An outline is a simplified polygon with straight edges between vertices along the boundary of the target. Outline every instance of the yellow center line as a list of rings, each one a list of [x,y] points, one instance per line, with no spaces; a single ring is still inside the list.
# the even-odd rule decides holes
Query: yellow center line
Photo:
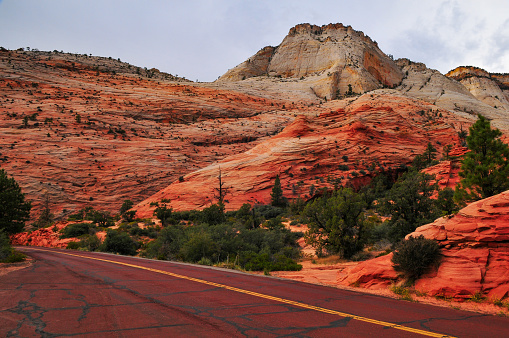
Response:
[[[55,251],[49,251],[51,252],[71,256],[88,259],[111,263],[149,271],[199,283],[225,289],[236,292],[274,301],[281,303],[288,304],[298,307],[335,315],[381,326],[388,328],[392,328],[431,337],[453,337],[446,335],[418,329],[383,321],[355,315],[303,303],[286,299],[268,295],[246,290],[226,285],[174,273],[142,266],[126,263],[105,259]],[[31,248],[26,249],[45,251],[48,251],[46,250]]]

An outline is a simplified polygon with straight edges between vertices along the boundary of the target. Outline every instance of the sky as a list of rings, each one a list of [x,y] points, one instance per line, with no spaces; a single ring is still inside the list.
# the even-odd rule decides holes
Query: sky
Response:
[[[157,69],[195,81],[213,81],[228,70],[243,62],[263,47],[279,45],[291,27],[301,23],[321,24],[342,23],[363,32],[377,42],[382,51],[397,58],[408,58],[444,73],[461,65],[477,66],[492,72],[509,73],[509,0],[503,0],[363,0],[303,1],[297,0],[47,0],[0,0],[0,46],[10,49],[26,47],[118,58],[137,66]]]

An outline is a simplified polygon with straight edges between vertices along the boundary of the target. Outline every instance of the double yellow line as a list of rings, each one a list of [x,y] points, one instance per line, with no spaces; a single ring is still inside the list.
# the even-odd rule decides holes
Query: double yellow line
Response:
[[[256,297],[270,300],[281,303],[288,304],[298,307],[339,316],[377,325],[383,326],[385,328],[392,328],[431,337],[453,337],[446,335],[432,332],[404,326],[392,323],[355,315],[311,305],[286,299],[263,294],[238,288],[187,276],[165,271],[122,262],[68,253],[56,251],[51,251],[49,252],[65,255],[88,259],[126,266],[149,271],[199,283],[253,296]],[[28,248],[34,250],[46,251],[41,249]]]

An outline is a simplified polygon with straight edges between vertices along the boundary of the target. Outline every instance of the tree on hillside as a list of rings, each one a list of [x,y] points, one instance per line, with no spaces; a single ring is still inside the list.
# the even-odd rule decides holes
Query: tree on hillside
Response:
[[[218,200],[218,205],[224,209],[224,203],[227,202],[226,197],[230,192],[230,187],[225,186],[225,183],[223,182],[221,170],[219,167],[218,182],[218,187],[214,189],[215,193],[214,197]]]
[[[413,163],[412,162],[413,167],[419,170],[425,168],[426,168],[437,163],[436,158],[437,150],[431,143],[429,141],[425,150],[422,154],[418,155],[414,158]]]
[[[309,230],[306,234],[306,242],[314,247],[318,256],[322,256],[326,253],[339,254],[346,258],[349,258],[362,249],[365,239],[365,229],[367,222],[364,216],[364,211],[366,204],[361,194],[356,194],[351,188],[341,188],[334,192],[332,196],[324,196],[307,205],[302,213],[307,217]]]
[[[152,202],[151,201],[150,206],[156,206],[155,211],[154,209],[153,215],[160,219],[162,226],[167,226],[169,223],[171,219],[172,211],[173,211],[171,207],[169,207],[170,200],[168,199],[162,199],[160,205],[159,202]]]
[[[478,115],[478,120],[470,127],[469,131],[470,135],[466,139],[467,145],[470,151],[464,157],[459,174],[461,180],[456,189],[454,198],[460,203],[463,204],[492,196],[509,189],[509,147],[500,140],[501,133],[500,130],[491,128],[490,121],[481,115]]]
[[[133,211],[128,211],[133,207],[134,203],[131,200],[127,199],[129,200],[124,200],[124,201],[119,211],[121,216],[123,220],[127,222],[133,222],[136,214],[136,211],[132,210]]]
[[[274,206],[278,207],[282,207],[286,206],[286,200],[284,196],[283,195],[283,191],[281,185],[280,178],[279,180],[279,175],[276,175],[276,177],[273,188],[272,187],[271,198],[271,205]]]
[[[37,221],[36,222],[36,226],[40,228],[45,227],[46,227],[52,224],[54,220],[54,216],[51,212],[50,205],[50,199],[48,193],[46,193],[45,196],[43,205],[43,209]]]
[[[393,242],[397,242],[420,226],[433,221],[440,215],[434,200],[430,198],[437,189],[437,184],[431,184],[435,180],[434,176],[413,170],[404,174],[392,187],[387,193],[385,198],[381,199],[378,208],[379,212],[391,218],[388,220],[389,234]]]
[[[16,181],[12,178],[8,178],[6,171],[0,168],[0,231],[3,230],[9,234],[16,233],[22,231],[30,216],[31,205],[30,201],[25,201],[25,197]]]

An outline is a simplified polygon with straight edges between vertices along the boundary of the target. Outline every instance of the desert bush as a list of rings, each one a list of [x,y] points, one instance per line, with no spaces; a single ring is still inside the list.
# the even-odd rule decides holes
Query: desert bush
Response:
[[[59,238],[68,238],[79,237],[83,235],[87,235],[91,232],[95,231],[96,226],[92,224],[88,223],[78,223],[74,224],[71,224],[66,227],[62,229],[62,233]]]
[[[84,208],[79,210],[77,213],[69,215],[68,218],[69,221],[81,221],[86,219],[91,220],[91,214],[93,210],[93,208],[91,207],[86,207]]]
[[[201,213],[201,221],[210,225],[214,225],[219,224],[225,221],[224,206],[223,206],[219,204],[214,204],[209,207],[204,209]]]
[[[88,251],[96,251],[100,248],[101,242],[99,238],[98,238],[96,234],[90,234],[92,235],[85,236],[81,239],[79,243],[81,248],[82,248]]]
[[[81,247],[80,243],[75,241],[72,241],[68,243],[66,249],[73,250],[77,250]]]
[[[258,205],[260,206],[255,206],[255,213],[257,217],[261,217],[265,219],[269,219],[274,218],[283,214],[284,213],[284,209],[279,207],[277,207],[270,205]]]
[[[10,244],[9,237],[2,231],[0,231],[0,261],[4,262],[3,261],[12,254],[12,248]]]
[[[144,256],[156,258],[162,260],[174,260],[180,258],[180,249],[186,241],[187,237],[185,230],[182,226],[178,225],[174,225],[165,228],[160,232],[155,241],[151,242],[143,254]]]
[[[410,283],[412,283],[434,266],[438,267],[441,257],[440,249],[437,242],[431,239],[427,239],[422,236],[416,237],[410,236],[409,239],[401,241],[397,246],[393,254],[392,261],[395,270],[403,273],[407,278]]]
[[[116,253],[124,255],[135,255],[137,251],[137,247],[138,245],[127,233],[115,231],[109,229],[103,244],[99,247],[101,251]]]

